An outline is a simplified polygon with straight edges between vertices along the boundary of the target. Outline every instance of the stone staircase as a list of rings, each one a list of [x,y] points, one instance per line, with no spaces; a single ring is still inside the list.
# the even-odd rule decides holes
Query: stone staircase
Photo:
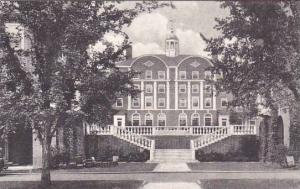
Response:
[[[195,161],[195,160],[193,156],[193,151],[190,149],[155,149],[153,155],[153,161],[156,162],[162,163],[165,162],[191,162]]]

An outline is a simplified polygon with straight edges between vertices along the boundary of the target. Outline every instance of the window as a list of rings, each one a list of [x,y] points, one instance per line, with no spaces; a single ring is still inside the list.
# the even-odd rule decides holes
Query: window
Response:
[[[228,106],[228,102],[226,98],[222,98],[221,101],[221,106],[222,108],[226,108]]]
[[[145,99],[145,107],[148,108],[153,108],[153,100],[152,96],[146,96]]]
[[[134,84],[134,89],[139,90],[140,90],[140,85],[138,84]]]
[[[212,126],[212,115],[210,114],[205,114],[204,118],[204,122],[205,126]]]
[[[152,93],[153,89],[152,84],[146,84],[145,87],[146,87],[145,90],[146,93]]]
[[[132,107],[139,107],[140,105],[140,98],[133,98],[132,101]]]
[[[211,79],[211,75],[212,75],[210,71],[206,71],[204,72],[205,76],[205,80],[206,79],[210,80]]]
[[[180,80],[185,79],[186,79],[186,71],[179,71],[179,79],[182,79]]]
[[[140,114],[136,113],[132,114],[132,125],[135,126],[139,126],[140,124]]]
[[[211,98],[206,98],[205,101],[205,107],[211,107]]]
[[[256,125],[256,121],[254,120],[250,120],[249,123],[251,125]]]
[[[191,125],[194,126],[199,126],[200,124],[200,115],[197,113],[193,113],[191,117],[191,121],[192,121]]]
[[[116,107],[123,107],[123,98],[117,98],[116,103]]]
[[[228,124],[228,119],[226,118],[221,118],[221,126],[227,126],[228,125],[227,122]]]
[[[158,107],[165,107],[165,98],[158,98]]]
[[[205,92],[207,93],[211,93],[212,92],[211,89],[211,85],[205,85]]]
[[[180,84],[179,87],[179,93],[186,93],[186,84]]]
[[[199,108],[199,97],[195,96],[193,96],[192,99],[192,108],[195,109]]]
[[[140,73],[135,73],[133,77],[133,79],[139,79],[140,77]]]
[[[192,79],[199,79],[199,71],[192,71]]]
[[[179,98],[179,107],[186,107],[186,99],[185,98],[181,98],[180,100]]]
[[[158,87],[158,93],[165,93],[165,84],[159,84]]]
[[[152,79],[152,71],[150,70],[146,70],[145,75],[145,79]]]
[[[157,119],[158,125],[159,126],[166,126],[166,115],[163,113],[159,113],[158,116],[158,121]]]
[[[158,79],[165,79],[165,71],[158,71]]]
[[[179,126],[187,126],[187,115],[185,113],[181,113],[180,115],[179,113]]]
[[[148,126],[152,126],[153,120],[153,115],[149,113],[145,114],[145,125]]]
[[[192,93],[199,93],[199,85],[197,84],[192,84]]]

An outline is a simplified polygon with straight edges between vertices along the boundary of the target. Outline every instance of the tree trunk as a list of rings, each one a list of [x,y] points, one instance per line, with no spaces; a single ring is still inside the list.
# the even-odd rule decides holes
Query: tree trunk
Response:
[[[47,188],[50,184],[51,186],[50,166],[51,152],[51,138],[47,137],[45,137],[45,138],[42,142],[42,166],[41,181],[41,185],[43,188]]]

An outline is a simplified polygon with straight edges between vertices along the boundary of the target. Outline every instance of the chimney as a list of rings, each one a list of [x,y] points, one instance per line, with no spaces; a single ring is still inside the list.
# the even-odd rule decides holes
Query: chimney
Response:
[[[130,44],[126,49],[125,51],[126,55],[125,53],[126,60],[131,59],[132,59],[132,47]]]

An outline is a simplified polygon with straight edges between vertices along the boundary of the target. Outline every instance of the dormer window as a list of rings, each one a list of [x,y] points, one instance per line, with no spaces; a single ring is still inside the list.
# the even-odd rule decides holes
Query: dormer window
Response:
[[[158,79],[165,79],[165,71],[158,71]]]
[[[180,80],[186,79],[186,71],[179,71],[179,76]]]
[[[199,71],[192,71],[192,79],[199,79]]]
[[[206,70],[204,73],[205,75],[205,79],[210,80],[212,76],[212,75],[211,71]]]
[[[145,79],[152,79],[152,71],[150,70],[146,70],[145,75]]]

